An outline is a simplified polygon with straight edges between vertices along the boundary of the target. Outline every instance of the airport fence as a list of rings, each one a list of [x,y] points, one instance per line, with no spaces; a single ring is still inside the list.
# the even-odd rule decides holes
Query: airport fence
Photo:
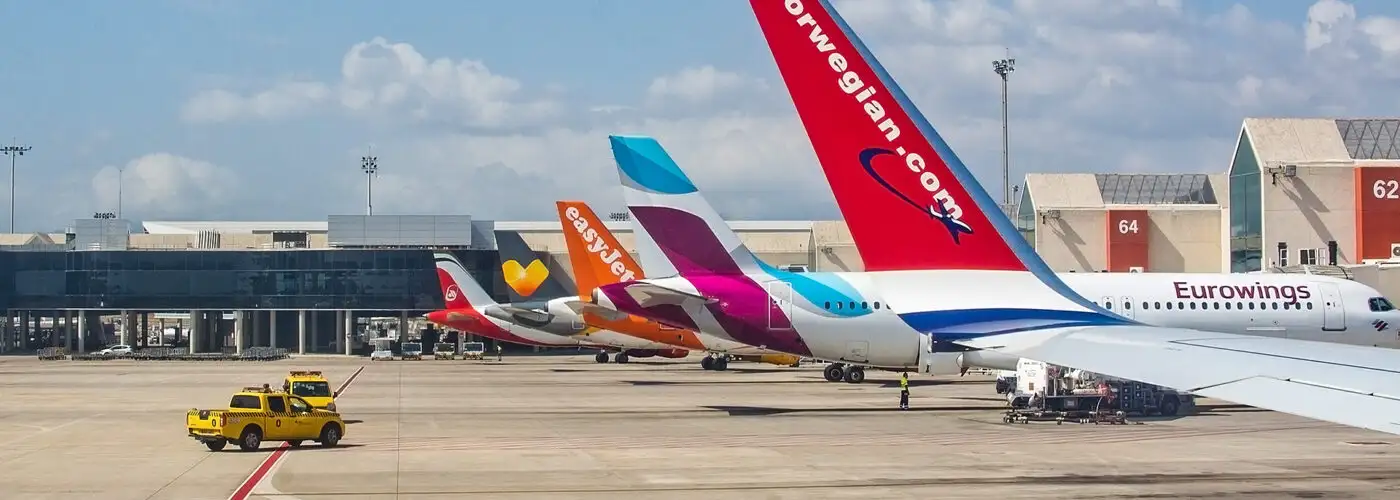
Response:
[[[71,359],[82,361],[128,360],[149,361],[273,361],[291,358],[289,351],[283,348],[255,347],[246,349],[241,353],[189,353],[187,348],[161,347],[136,350],[130,353],[114,354],[88,353],[70,355]],[[69,356],[51,357],[44,357],[44,351],[40,351],[40,359],[64,359]]]
[[[62,360],[68,358],[68,353],[66,348],[58,347],[48,347],[39,349],[37,353],[40,360]]]

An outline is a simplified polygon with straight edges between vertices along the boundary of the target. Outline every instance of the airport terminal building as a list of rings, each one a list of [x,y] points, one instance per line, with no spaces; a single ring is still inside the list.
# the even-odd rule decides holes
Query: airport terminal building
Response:
[[[115,342],[146,346],[154,319],[167,312],[176,314],[190,352],[235,351],[254,346],[281,347],[296,352],[349,352],[362,341],[364,318],[399,318],[399,331],[407,331],[409,319],[444,306],[431,252],[450,249],[474,272],[489,276],[498,272],[489,223],[462,216],[332,216],[317,236],[276,224],[242,233],[205,222],[178,246],[170,234],[129,234],[122,219],[76,220],[73,232],[59,235],[29,235],[21,242],[14,237],[0,254],[0,305],[10,313],[2,344],[6,350],[61,346],[80,352],[108,343],[101,318],[117,316],[126,327]],[[224,245],[224,239],[238,240],[263,242],[255,245]],[[325,243],[318,248],[310,246],[313,238]]]
[[[544,259],[568,261],[559,221],[484,221],[465,216],[389,216],[331,216],[326,221],[292,222],[146,221],[138,229],[116,219],[78,219],[66,233],[0,235],[0,305],[10,313],[0,351],[61,344],[80,351],[108,342],[104,318],[120,317],[124,327],[118,341],[130,345],[144,341],[161,317],[178,318],[192,352],[237,350],[251,346],[283,347],[298,352],[352,352],[363,342],[368,321],[396,323],[402,333],[420,314],[444,307],[431,255],[434,250],[454,251],[497,300],[507,300],[494,238],[499,231],[515,232]],[[1323,269],[1362,281],[1393,297],[1400,294],[1400,273],[1385,272],[1400,260],[1400,119],[1316,119],[1248,118],[1242,123],[1234,153],[1200,173],[1028,174],[1007,213],[1052,269],[1061,272],[1297,272],[1300,266],[1361,266]],[[844,221],[731,221],[731,226],[754,252],[773,266],[812,271],[862,271],[864,266]],[[619,214],[606,223],[626,249],[634,249],[630,222]]]

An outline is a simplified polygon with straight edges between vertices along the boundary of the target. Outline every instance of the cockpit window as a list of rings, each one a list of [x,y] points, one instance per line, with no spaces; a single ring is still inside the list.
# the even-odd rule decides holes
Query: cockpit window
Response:
[[[1371,311],[1378,312],[1384,312],[1394,310],[1395,308],[1385,297],[1377,297],[1369,299],[1369,306]]]

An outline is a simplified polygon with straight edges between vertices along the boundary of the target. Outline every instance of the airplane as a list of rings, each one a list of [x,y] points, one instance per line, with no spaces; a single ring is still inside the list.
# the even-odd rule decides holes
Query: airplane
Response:
[[[709,332],[716,326],[750,344],[839,358],[855,353],[892,356],[917,344],[915,363],[926,373],[955,352],[995,352],[1173,388],[1197,395],[1398,435],[1400,426],[1391,416],[1400,409],[1400,397],[1390,395],[1400,383],[1400,350],[1285,338],[1252,336],[1153,326],[1115,313],[1069,288],[1035,253],[996,204],[835,11],[823,0],[750,0],[756,16],[829,176],[839,159],[853,164],[842,171],[842,181],[875,182],[886,189],[849,208],[884,214],[884,227],[899,231],[887,253],[907,252],[907,264],[859,273],[802,273],[799,279],[764,270],[733,236],[716,231],[713,209],[695,204],[696,188],[667,157],[658,158],[646,142],[613,136],[613,150],[633,157],[618,163],[632,212],[646,226],[698,245],[695,249],[671,245],[652,234],[681,275],[601,286],[592,297],[598,305],[679,325],[702,322]],[[853,299],[873,307],[835,311],[818,306],[826,299]],[[1332,298],[1319,294],[1307,300],[1324,306]],[[1376,313],[1396,320],[1394,310]],[[660,303],[674,307],[651,310]]]
[[[575,338],[552,334],[529,328],[522,328],[507,322],[484,315],[478,308],[495,304],[494,300],[468,272],[458,259],[449,252],[435,252],[434,257],[446,308],[423,314],[423,318],[434,324],[505,342],[538,347],[598,347]]]
[[[483,293],[481,300],[472,299],[474,309],[487,317],[509,325],[511,332],[532,330],[535,339],[549,339],[548,335],[574,339],[586,345],[603,348],[594,357],[598,363],[607,363],[607,350],[618,351],[613,360],[624,364],[632,357],[642,358],[656,356],[668,358],[682,358],[688,356],[689,352],[660,342],[650,341],[608,330],[588,326],[575,309],[584,306],[574,293],[566,292],[574,287],[564,272],[545,262],[527,245],[518,233],[510,231],[496,231],[495,235],[503,276],[511,302],[504,304],[498,303]],[[465,275],[472,285],[480,287],[459,261],[438,258],[438,267],[447,267],[455,274]],[[454,275],[454,280],[460,284],[465,279]]]
[[[581,301],[588,301],[597,286],[633,280],[637,277],[645,277],[640,267],[591,208],[583,201],[557,201],[556,205],[569,253],[569,257]],[[587,306],[581,309],[583,320],[588,325],[682,348],[707,352],[700,364],[705,370],[725,371],[730,360],[760,362],[784,366],[799,366],[800,356],[754,347],[691,330],[677,328],[633,315],[620,315],[615,312],[583,302]]]
[[[1122,273],[1109,280],[1102,274],[1065,273],[1061,276],[1072,290],[1084,296],[1102,297],[1103,308],[1125,318],[1159,326],[1180,327],[1232,333],[1371,345],[1398,346],[1395,334],[1386,332],[1397,318],[1388,301],[1364,284],[1328,277],[1288,275],[1224,275],[1173,273]],[[687,256],[685,251],[703,246],[693,241],[696,234],[715,232],[735,261],[748,262],[762,273],[793,285],[765,284],[779,289],[780,302],[791,302],[792,287],[802,294],[801,280],[841,284],[851,273],[788,273],[773,268],[751,254],[697,191],[657,202],[662,195],[641,196],[629,184],[624,193],[631,210],[656,211],[670,206],[694,214],[711,213],[710,227],[679,230],[671,221],[651,223],[641,214],[633,218],[644,270],[657,271],[662,275],[687,275],[673,266],[665,267],[672,258],[686,259],[692,265],[709,259],[724,262],[725,257]],[[655,139],[613,136],[613,147],[626,185],[629,175],[653,175],[644,172],[661,164],[684,176]],[[911,368],[908,353],[890,351],[892,358],[876,358],[865,352],[864,344],[856,344],[842,357],[831,359],[823,374],[828,381],[863,382],[865,365],[895,371]],[[856,316],[884,307],[883,302],[857,299],[859,292],[810,301],[813,307],[840,316]],[[957,374],[972,368],[1014,370],[1019,359],[988,352],[964,352],[956,358]],[[793,328],[781,320],[772,334],[785,335]],[[661,249],[650,249],[657,238],[665,239]],[[649,257],[669,250],[672,255]],[[691,268],[691,274],[707,270]],[[845,185],[832,189],[841,193]]]

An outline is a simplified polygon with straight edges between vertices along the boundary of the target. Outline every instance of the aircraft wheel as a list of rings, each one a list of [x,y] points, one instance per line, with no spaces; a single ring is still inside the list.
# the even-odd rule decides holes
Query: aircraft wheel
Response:
[[[826,380],[830,382],[837,382],[842,380],[844,376],[844,372],[843,365],[839,363],[829,363],[824,369],[823,373]]]
[[[595,360],[597,363],[607,363],[609,359],[608,358],[608,354],[604,352],[596,353]]]
[[[1171,394],[1163,397],[1162,401],[1159,407],[1162,415],[1167,416],[1177,416],[1180,408],[1178,395]]]
[[[712,356],[707,356],[701,359],[700,364],[702,368],[706,370],[710,370],[714,369],[715,362],[715,358]]]
[[[717,371],[723,371],[727,369],[728,358],[727,357],[719,357],[715,359],[713,370]]]
[[[615,355],[615,362],[620,364],[624,364],[628,362],[629,356],[624,352],[620,352]]]
[[[865,379],[864,369],[860,366],[846,366],[844,372],[844,380],[849,383],[857,384],[862,383]]]

